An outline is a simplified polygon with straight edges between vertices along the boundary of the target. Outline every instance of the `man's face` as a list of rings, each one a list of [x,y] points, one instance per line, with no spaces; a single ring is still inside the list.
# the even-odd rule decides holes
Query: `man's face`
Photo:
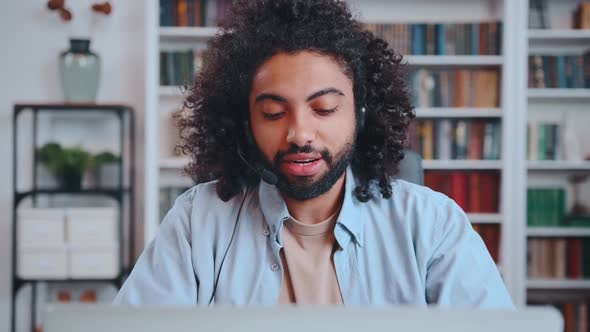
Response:
[[[353,82],[344,74],[342,66],[330,57],[306,51],[293,54],[278,53],[260,66],[253,77],[252,88],[249,98],[250,119],[251,127],[255,142],[264,158],[265,166],[274,172],[279,178],[277,186],[282,193],[296,200],[305,200],[317,197],[327,192],[342,175],[350,162],[354,148],[355,120],[353,89]]]

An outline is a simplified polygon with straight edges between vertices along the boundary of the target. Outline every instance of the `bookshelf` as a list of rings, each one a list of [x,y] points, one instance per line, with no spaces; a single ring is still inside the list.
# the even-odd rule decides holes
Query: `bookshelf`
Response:
[[[503,61],[502,56],[486,55],[411,55],[406,58],[409,65],[414,66],[458,66],[462,67],[475,66],[497,66],[502,65]]]
[[[532,88],[527,90],[527,96],[531,99],[560,99],[564,100],[571,99],[590,99],[590,89],[571,89],[549,88],[544,89],[540,88]]]
[[[589,163],[565,161],[527,161],[527,124],[531,121],[561,121],[564,113],[575,120],[573,130],[580,134],[580,142],[590,142],[589,133],[585,133],[584,123],[590,123],[590,115],[587,105],[590,100],[590,89],[530,89],[527,84],[527,56],[532,53],[555,54],[562,51],[579,52],[590,42],[590,31],[569,30],[563,18],[552,19],[555,30],[527,30],[528,3],[524,1],[475,0],[471,1],[456,0],[407,2],[400,0],[349,0],[351,7],[366,23],[456,23],[498,21],[503,22],[501,52],[497,55],[408,55],[409,69],[424,68],[428,70],[494,69],[499,71],[499,104],[494,107],[418,107],[416,111],[419,119],[492,120],[501,122],[500,141],[502,151],[498,160],[426,160],[423,167],[428,171],[443,171],[496,172],[500,174],[499,210],[494,213],[467,213],[473,224],[500,225],[500,265],[504,280],[516,304],[521,306],[527,303],[528,289],[588,289],[588,282],[582,281],[527,280],[527,237],[587,236],[588,230],[575,228],[569,229],[537,228],[527,227],[527,188],[531,185],[562,185],[566,183],[568,174],[590,171]],[[158,0],[148,0],[146,20],[146,34],[145,131],[146,135],[145,172],[145,224],[144,242],[150,242],[159,225],[159,188],[173,184],[185,184],[191,182],[179,172],[189,160],[174,155],[162,147],[170,138],[168,116],[181,106],[183,95],[177,86],[159,86],[159,50],[174,50],[202,45],[218,31],[216,27],[159,27]],[[563,2],[551,0],[550,14],[569,12],[576,3],[570,0]]]
[[[540,289],[567,290],[590,290],[590,281],[584,280],[575,280],[567,279],[561,280],[539,279],[529,279],[526,284],[528,289]]]
[[[502,161],[492,160],[423,160],[423,168],[426,170],[501,170],[503,167]]]
[[[574,203],[571,178],[590,174],[590,161],[583,160],[590,155],[590,134],[587,127],[590,122],[590,115],[588,105],[590,101],[590,89],[587,85],[583,88],[574,83],[569,69],[553,71],[554,62],[563,61],[563,58],[581,58],[590,48],[590,30],[571,30],[571,15],[576,5],[575,1],[565,1],[549,0],[546,12],[549,24],[549,29],[527,29],[526,56],[541,58],[544,66],[539,76],[539,67],[528,63],[527,76],[534,79],[528,82],[525,101],[526,121],[531,126],[542,124],[556,125],[560,134],[558,144],[548,143],[558,152],[548,160],[526,160],[527,175],[526,182],[528,196],[527,202],[537,207],[528,211],[530,215],[525,219],[525,223],[539,221],[541,225],[527,225],[525,244],[530,258],[528,272],[526,278],[526,302],[538,304],[553,304],[570,306],[574,303],[582,303],[585,307],[590,300],[590,282],[587,269],[587,262],[590,233],[590,227],[578,227],[554,225],[543,225],[542,218],[543,208],[536,203],[540,196],[537,189],[552,191],[564,191],[564,201],[549,203],[549,209],[544,215],[550,215],[558,211],[567,215]],[[586,183],[580,186],[579,199],[587,204],[590,193],[590,184]],[[566,330],[575,330],[577,322],[568,318],[567,309],[565,311]],[[575,153],[565,151],[565,146],[577,146]],[[545,89],[539,82],[542,78],[545,84]],[[549,73],[548,77],[544,76],[546,68]],[[542,257],[543,263],[539,262],[538,256]],[[571,61],[567,66],[575,66]],[[535,135],[526,136],[528,140]],[[563,82],[563,75],[568,79]]]
[[[200,39],[205,40],[212,37],[217,33],[218,29],[214,27],[159,27],[159,37],[162,38],[178,39],[187,38],[194,41],[194,39]]]
[[[586,171],[590,171],[590,162],[584,161],[528,161],[527,166],[529,171],[538,171],[536,172],[545,171],[551,171],[558,172],[560,171],[565,172]]]
[[[415,110],[418,118],[502,118],[502,108],[463,108],[441,107],[431,107],[429,108],[416,108]]]
[[[528,237],[590,237],[590,228],[586,227],[528,227],[527,232]]]

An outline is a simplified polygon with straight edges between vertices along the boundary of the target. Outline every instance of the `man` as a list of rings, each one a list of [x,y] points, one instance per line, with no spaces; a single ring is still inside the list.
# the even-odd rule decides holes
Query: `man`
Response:
[[[336,0],[238,0],[221,32],[208,45],[203,68],[197,76],[186,103],[188,115],[179,121],[185,151],[193,158],[187,170],[198,184],[178,198],[165,218],[154,241],[146,249],[114,302],[120,304],[234,304],[238,305],[309,304],[402,304],[492,308],[513,307],[496,267],[463,211],[446,196],[395,178],[403,152],[407,128],[414,115],[403,74],[402,59],[352,17],[344,3]]]

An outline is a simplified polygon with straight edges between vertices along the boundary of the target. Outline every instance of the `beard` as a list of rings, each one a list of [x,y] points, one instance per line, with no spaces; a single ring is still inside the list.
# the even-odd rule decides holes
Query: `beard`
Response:
[[[279,151],[271,164],[266,158],[263,158],[267,169],[271,171],[277,176],[278,180],[276,186],[282,194],[298,201],[304,201],[318,197],[329,191],[343,174],[353,159],[354,148],[354,144],[352,141],[345,144],[343,148],[334,156],[326,149],[320,151],[316,150],[309,145],[301,147],[293,145],[286,151]],[[283,162],[284,157],[289,154],[300,153],[312,153],[319,152],[328,167],[328,171],[315,181],[312,176],[299,176],[291,179],[284,174],[280,167]]]

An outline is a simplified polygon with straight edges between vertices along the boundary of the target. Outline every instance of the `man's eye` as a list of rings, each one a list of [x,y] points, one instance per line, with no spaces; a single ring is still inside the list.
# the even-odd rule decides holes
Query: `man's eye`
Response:
[[[283,112],[279,112],[277,113],[263,113],[263,117],[266,119],[271,120],[276,120],[280,118],[285,113]]]
[[[320,115],[325,116],[330,115],[328,114],[334,113],[337,109],[337,107],[335,107],[331,109],[316,109],[315,112]]]

